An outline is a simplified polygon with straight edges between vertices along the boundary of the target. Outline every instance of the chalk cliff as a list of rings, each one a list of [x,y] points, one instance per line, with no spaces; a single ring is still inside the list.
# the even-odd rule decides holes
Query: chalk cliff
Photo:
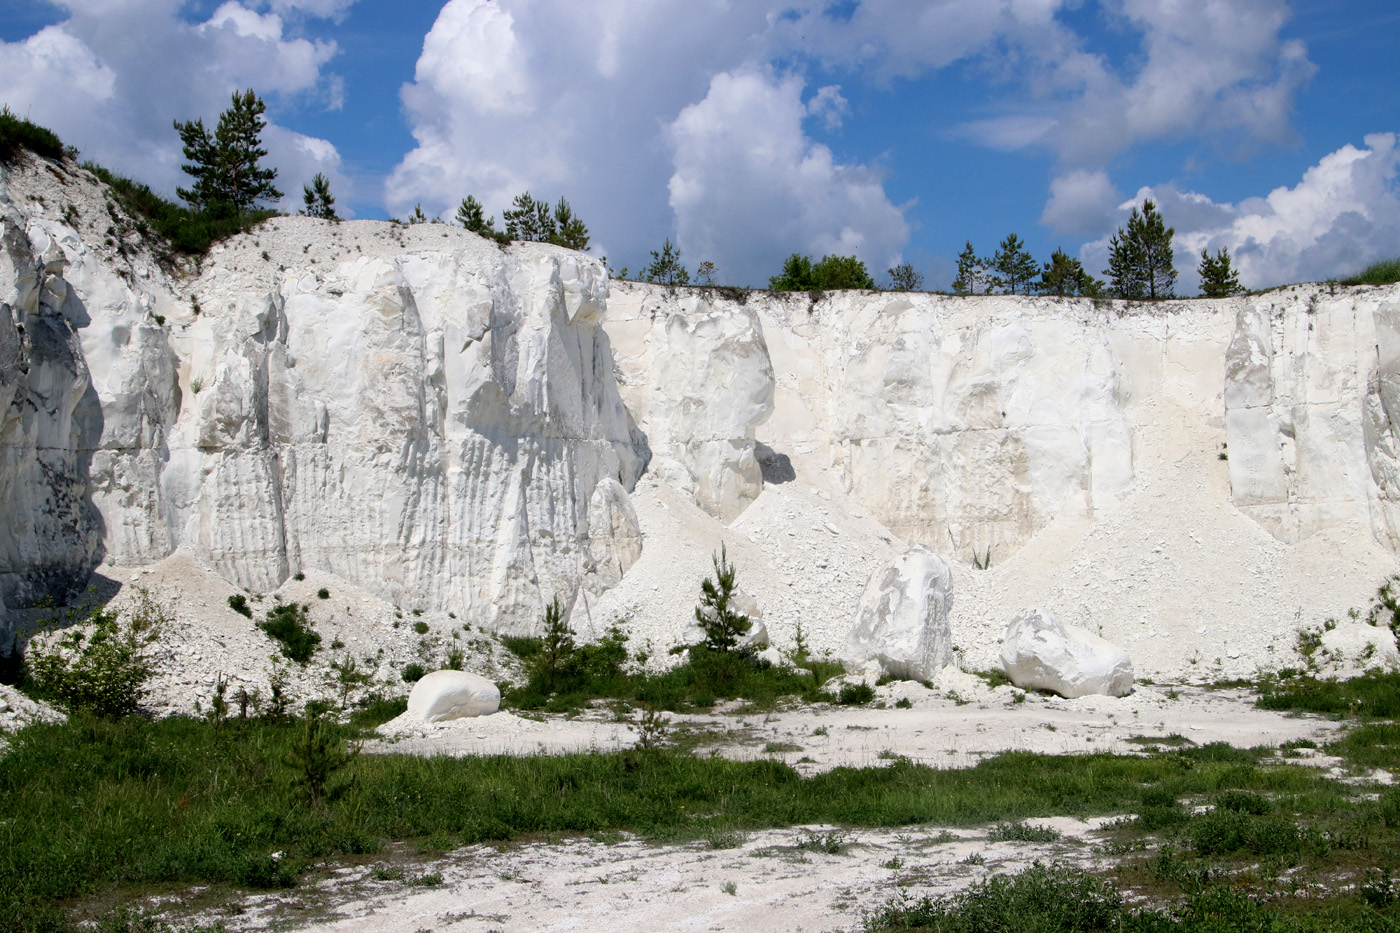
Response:
[[[197,269],[159,263],[97,182],[75,166],[31,162],[0,175],[0,599],[12,607],[81,587],[93,569],[151,564],[183,548],[237,587],[269,592],[297,572],[330,573],[404,608],[447,612],[498,631],[531,632],[550,598],[659,634],[684,623],[697,579],[672,601],[658,580],[680,565],[647,564],[644,553],[673,555],[667,535],[686,535],[702,569],[716,544],[727,540],[779,646],[802,620],[818,647],[837,647],[848,631],[869,570],[915,544],[948,560],[958,594],[951,625],[965,665],[991,666],[998,635],[1017,610],[1037,604],[1125,645],[1155,637],[1178,669],[1190,651],[1177,637],[1225,627],[1257,633],[1241,660],[1257,662],[1316,611],[1345,612],[1400,562],[1400,289],[1298,286],[1231,300],[1153,303],[882,293],[792,295],[610,283],[596,259],[536,243],[501,248],[455,227],[280,218],[216,247]],[[822,515],[772,542],[763,526],[781,515]],[[697,514],[661,523],[668,502],[686,502]]]

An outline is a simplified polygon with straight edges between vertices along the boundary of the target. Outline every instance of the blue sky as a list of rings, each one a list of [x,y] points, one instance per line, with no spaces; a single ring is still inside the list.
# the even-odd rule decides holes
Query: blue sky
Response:
[[[1133,204],[1154,196],[1177,232],[1179,292],[1195,293],[1194,257],[1202,247],[1230,247],[1246,283],[1256,287],[1344,274],[1374,259],[1400,255],[1400,8],[1391,0],[615,0],[452,0],[446,4],[335,0],[5,0],[0,18],[0,103],[52,128],[87,156],[170,193],[182,180],[173,119],[216,118],[233,90],[254,86],[269,102],[267,144],[292,210],[313,172],[328,173],[342,208],[357,217],[406,216],[416,204],[449,218],[463,196],[474,193],[497,217],[515,192],[568,198],[591,228],[595,253],[635,272],[666,237],[679,242],[688,265],[716,261],[721,282],[761,285],[789,252],[858,254],[876,274],[904,259],[925,274],[927,287],[947,287],[964,241],[989,254],[1007,233],[1017,232],[1041,261],[1058,245],[1102,270],[1108,238]]]

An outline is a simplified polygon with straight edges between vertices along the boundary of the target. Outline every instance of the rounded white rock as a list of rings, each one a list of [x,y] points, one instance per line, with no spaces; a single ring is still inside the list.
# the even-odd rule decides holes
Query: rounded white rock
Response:
[[[425,675],[415,684],[410,693],[407,708],[408,713],[419,720],[429,723],[489,715],[498,711],[500,702],[500,691],[496,685],[480,675],[457,670],[438,670]]]
[[[1046,609],[1031,609],[1019,613],[1008,626],[1000,652],[1003,670],[1012,683],[1021,688],[1048,690],[1070,699],[1093,694],[1104,694],[1117,697],[1125,696],[1132,691],[1133,671],[1131,659],[1125,651],[1097,635],[1075,626],[1067,626]]]

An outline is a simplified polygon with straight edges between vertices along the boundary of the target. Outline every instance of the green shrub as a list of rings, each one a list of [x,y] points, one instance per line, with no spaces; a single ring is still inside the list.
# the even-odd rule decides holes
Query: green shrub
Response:
[[[155,670],[145,650],[170,622],[163,610],[145,591],[138,591],[135,605],[122,614],[95,609],[76,627],[57,639],[32,641],[25,660],[28,678],[36,693],[71,712],[86,711],[105,718],[119,718],[135,712],[144,696],[145,685]]]
[[[246,597],[242,594],[233,594],[228,599],[228,604],[230,608],[248,618],[252,618],[252,611],[247,602]]]
[[[427,634],[429,627],[427,623],[422,621],[415,621],[412,627],[415,633],[422,635]]]
[[[322,600],[326,600],[330,598],[330,591],[326,588],[320,588],[317,592],[317,597]]]
[[[321,636],[311,628],[307,620],[307,607],[295,603],[283,604],[279,602],[269,611],[265,620],[257,625],[270,637],[281,643],[281,653],[291,660],[303,665],[307,663],[321,642]]]
[[[865,683],[847,683],[842,685],[836,698],[836,702],[841,705],[861,705],[871,702],[875,697],[874,688]]]
[[[249,231],[264,221],[278,214],[273,210],[255,210],[240,214],[215,208],[205,211],[193,211],[158,195],[148,186],[112,172],[92,162],[85,162],[83,166],[109,187],[116,203],[164,242],[165,250],[155,243],[157,255],[166,260],[174,253],[198,257],[205,255],[214,244],[231,236]]]
[[[51,131],[13,113],[6,106],[0,109],[0,164],[11,165],[18,160],[20,153],[27,150],[39,156],[50,159],[60,159],[64,153],[64,147],[58,136]]]
[[[421,664],[414,662],[404,667],[401,673],[402,680],[407,683],[415,683],[423,678],[427,672]]]

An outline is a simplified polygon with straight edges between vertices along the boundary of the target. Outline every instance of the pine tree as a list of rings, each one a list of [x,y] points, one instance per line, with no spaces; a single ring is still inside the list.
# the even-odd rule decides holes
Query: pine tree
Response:
[[[323,174],[318,172],[313,178],[311,184],[303,187],[304,207],[300,213],[306,216],[333,221],[340,220],[334,208],[335,199],[330,191],[329,181]]]
[[[987,273],[987,261],[977,256],[974,251],[971,242],[967,241],[964,249],[957,259],[957,276],[951,285],[955,294],[966,295],[986,294],[991,284]]]
[[[1228,248],[1221,247],[1212,258],[1206,249],[1202,249],[1198,272],[1200,276],[1200,287],[1202,296],[1209,298],[1222,298],[1242,293],[1244,289],[1239,283],[1237,273],[1233,268]]]
[[[752,624],[748,616],[731,608],[730,604],[737,592],[736,571],[733,565],[727,563],[727,553],[723,545],[720,554],[712,556],[715,573],[714,581],[708,578],[703,581],[701,602],[695,610],[695,617],[705,633],[703,648],[713,652],[729,652],[737,650],[739,638],[749,632]]]
[[[642,273],[642,281],[664,285],[677,286],[689,285],[689,273],[680,261],[680,250],[670,242],[667,237],[660,252],[650,251],[652,261]]]
[[[1072,258],[1061,249],[1056,249],[1050,262],[1046,263],[1042,270],[1039,288],[1042,294],[1051,294],[1061,296],[1081,295],[1091,297],[1098,297],[1103,284],[1088,274],[1079,260]]]
[[[232,106],[221,114],[216,130],[211,137],[200,119],[188,122],[174,121],[174,127],[180,135],[185,157],[191,161],[181,169],[196,180],[190,189],[176,189],[179,196],[197,210],[225,210],[238,214],[252,210],[258,202],[281,199],[282,193],[273,184],[277,173],[275,169],[261,167],[260,160],[268,154],[261,146],[261,133],[267,123],[264,119],[265,105],[252,89],[232,94]]]
[[[1153,200],[1145,200],[1141,214],[1135,207],[1131,212],[1126,229],[1121,226],[1110,241],[1109,268],[1103,271],[1109,278],[1118,297],[1132,300],[1172,298],[1177,273],[1173,264],[1172,238],[1175,228],[1166,228]]]
[[[537,201],[527,191],[513,198],[514,207],[503,211],[505,230],[510,239],[518,241],[549,242],[557,233],[556,225],[547,202]]]
[[[716,285],[715,275],[717,270],[714,262],[708,260],[701,262],[696,271],[698,285],[712,287]]]
[[[581,219],[576,217],[567,201],[561,197],[555,207],[552,219],[553,231],[547,238],[548,242],[574,250],[585,251],[589,250],[589,236],[588,229]]]
[[[484,236],[494,236],[497,232],[494,227],[494,217],[487,218],[484,213],[484,207],[474,196],[469,195],[460,203],[455,216],[456,221],[469,231]]]
[[[1024,244],[1015,233],[1008,235],[992,258],[991,267],[997,274],[997,283],[1006,290],[1008,294],[1029,294],[1039,268],[1032,256],[1023,249]]]

